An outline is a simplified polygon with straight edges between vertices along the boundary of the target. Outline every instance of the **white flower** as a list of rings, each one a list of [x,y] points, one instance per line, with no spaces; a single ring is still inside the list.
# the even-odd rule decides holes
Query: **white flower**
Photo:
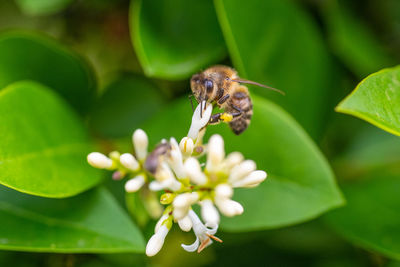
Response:
[[[176,220],[179,220],[184,218],[188,213],[192,205],[197,202],[199,198],[199,194],[196,192],[192,192],[194,193],[184,193],[177,196],[175,198],[172,204],[173,206],[173,215]]]
[[[235,201],[228,198],[215,198],[215,203],[222,214],[223,214],[228,217],[231,217],[242,214],[244,210],[241,204]]]
[[[135,171],[139,170],[140,166],[139,164],[133,155],[129,153],[125,153],[120,156],[120,163],[126,168],[131,171]]]
[[[207,146],[207,158],[206,169],[211,172],[216,172],[221,166],[221,164],[225,156],[224,146],[224,142],[221,136],[216,134],[212,136],[211,137]]]
[[[190,245],[181,244],[182,248],[189,252],[193,252],[197,250],[198,253],[202,252],[201,251],[212,243],[212,239],[216,240],[215,241],[221,242],[223,241],[213,235],[217,232],[218,226],[217,224],[214,228],[208,228],[201,222],[199,218],[193,210],[190,210],[188,214],[188,215],[192,222],[193,226],[193,230],[196,236],[196,239],[194,243]]]
[[[193,158],[188,158],[185,162],[184,166],[186,173],[188,176],[191,182],[198,185],[203,185],[207,183],[208,182],[208,178],[207,177],[202,171],[199,163],[197,159]]]
[[[219,224],[220,218],[219,214],[217,210],[213,204],[213,201],[210,199],[205,199],[200,202],[201,208],[201,214],[203,219],[208,225],[215,226]]]
[[[190,216],[186,216],[182,218],[183,219],[178,220],[178,224],[181,229],[182,230],[186,232],[190,231],[192,227],[192,222],[189,217]]]
[[[133,140],[134,147],[137,158],[141,161],[145,159],[147,155],[148,139],[148,138],[145,132],[141,129],[137,129],[133,134],[132,138]]]
[[[93,152],[89,154],[88,153],[87,159],[88,163],[93,167],[101,169],[107,169],[112,167],[113,165],[113,161],[109,158],[101,153],[97,152]]]
[[[183,165],[183,159],[181,151],[177,142],[174,138],[171,138],[170,141],[171,149],[169,153],[168,162],[171,167],[176,175],[177,179],[182,179],[186,177],[186,174]]]
[[[186,158],[191,156],[193,152],[194,147],[194,143],[192,139],[188,137],[185,137],[180,141],[179,146],[181,151],[184,157]]]
[[[169,189],[173,191],[177,191],[181,189],[182,185],[179,181],[177,181],[173,173],[170,168],[166,162],[162,162],[156,172],[155,177],[157,180],[162,189]]]
[[[169,216],[168,214],[163,214],[157,222],[155,226],[155,230],[153,231],[158,232],[159,229],[164,222],[166,220],[170,217]]]
[[[255,170],[257,171],[253,171],[248,175],[242,179],[234,182],[232,184],[233,187],[246,187],[248,188],[257,186],[266,179],[267,175],[266,172],[259,170]]]
[[[169,228],[165,225],[167,224],[162,224],[155,233],[150,239],[147,244],[146,249],[146,255],[150,257],[156,255],[161,249],[164,243],[165,238],[169,231]]]
[[[231,198],[233,195],[233,190],[231,186],[227,184],[220,184],[218,185],[217,185],[214,191],[215,193],[215,197],[218,198]]]
[[[256,164],[251,160],[246,160],[244,161],[238,165],[234,166],[231,171],[228,179],[230,183],[233,183],[241,179],[242,179],[248,175],[253,171],[256,169]]]
[[[212,112],[213,109],[212,104],[208,103],[205,102],[207,101],[203,101],[203,103],[198,105],[196,108],[192,117],[192,122],[187,136],[193,140],[197,140],[200,130],[202,130],[208,123],[210,119]],[[201,107],[205,108],[206,109],[201,112]]]
[[[139,175],[129,180],[125,183],[125,190],[128,192],[135,192],[137,191],[144,185],[145,181],[145,176],[142,174]]]

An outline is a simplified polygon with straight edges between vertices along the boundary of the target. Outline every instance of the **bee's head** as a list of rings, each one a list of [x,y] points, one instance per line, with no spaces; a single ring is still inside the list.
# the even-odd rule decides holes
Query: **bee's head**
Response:
[[[207,76],[203,73],[200,73],[193,75],[191,79],[191,86],[192,92],[196,99],[199,103],[204,100],[207,101],[211,100],[215,97],[216,89],[216,85],[212,77]]]

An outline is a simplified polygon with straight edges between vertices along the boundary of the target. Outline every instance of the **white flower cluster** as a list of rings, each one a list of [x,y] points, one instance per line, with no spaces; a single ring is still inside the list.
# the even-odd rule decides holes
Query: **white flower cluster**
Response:
[[[190,231],[192,228],[197,240],[191,245],[182,245],[183,249],[190,252],[200,252],[214,241],[223,242],[215,236],[220,222],[220,213],[229,217],[242,214],[244,210],[242,205],[232,199],[233,193],[233,188],[242,187],[248,188],[257,186],[266,179],[267,173],[256,169],[256,164],[251,160],[244,160],[242,153],[236,152],[225,155],[224,142],[220,135],[212,135],[207,145],[202,145],[202,138],[212,112],[212,105],[203,103],[205,110],[201,112],[199,104],[194,113],[188,136],[183,138],[179,144],[173,137],[168,141],[164,140],[151,153],[147,153],[148,141],[147,136],[143,130],[136,130],[133,135],[133,141],[136,157],[128,153],[120,155],[116,152],[110,153],[109,157],[97,152],[88,155],[88,161],[93,167],[116,171],[113,176],[116,180],[130,174],[132,178],[125,183],[126,192],[136,192],[146,184],[151,191],[161,191],[160,203],[166,206],[155,227],[155,233],[147,243],[146,252],[148,256],[155,256],[162,248],[165,238],[175,221],[183,231]],[[201,217],[205,224],[200,219],[192,209],[193,204],[199,204],[201,208]],[[204,167],[197,159],[205,153],[207,157]]]

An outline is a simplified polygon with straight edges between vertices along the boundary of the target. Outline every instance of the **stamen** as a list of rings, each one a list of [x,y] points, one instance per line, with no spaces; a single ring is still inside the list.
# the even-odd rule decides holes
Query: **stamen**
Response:
[[[197,251],[199,254],[203,249],[204,251],[205,246],[206,248],[207,246],[211,241],[211,239],[207,238],[209,239],[207,239],[202,242],[201,243]]]

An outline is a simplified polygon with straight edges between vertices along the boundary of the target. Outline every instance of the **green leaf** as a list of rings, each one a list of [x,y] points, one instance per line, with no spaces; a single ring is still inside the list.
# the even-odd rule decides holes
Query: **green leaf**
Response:
[[[142,235],[126,214],[118,205],[109,192],[104,189],[95,189],[72,198],[62,199],[48,199],[24,194],[0,186],[0,215],[2,227],[0,227],[0,249],[37,252],[92,253],[144,252],[144,241]]]
[[[338,3],[339,1],[325,1],[324,15],[323,17],[326,21],[331,47],[336,54],[348,67],[354,73],[360,77],[364,77],[370,73],[377,71],[382,68],[387,66],[394,65],[393,61],[386,52],[381,44],[377,40],[376,36],[373,35],[360,19],[357,19],[343,4],[343,6]]]
[[[250,0],[245,1],[237,0],[213,0],[230,55],[237,70],[242,77],[272,86],[286,92],[286,97],[262,88],[256,88],[257,92],[277,102],[291,113],[305,128],[313,137],[317,136],[320,130],[320,125],[325,118],[324,114],[330,107],[325,103],[328,99],[327,92],[332,86],[330,71],[330,59],[318,30],[312,19],[291,1],[283,0],[270,0],[266,1]]]
[[[25,14],[32,15],[48,15],[56,13],[62,10],[68,6],[73,0],[16,0],[16,2]]]
[[[223,229],[230,231],[247,231],[280,227],[305,221],[316,217],[328,210],[343,204],[343,199],[335,182],[333,174],[326,160],[316,146],[299,125],[284,111],[276,105],[262,98],[253,96],[254,108],[254,116],[248,129],[239,136],[234,135],[226,125],[210,126],[208,131],[219,133],[224,137],[226,150],[242,152],[246,158],[253,159],[257,164],[258,169],[265,170],[269,176],[266,181],[256,188],[236,190],[234,198],[244,205],[245,212],[241,216],[223,219],[222,224]],[[191,114],[190,104],[184,99],[167,108],[142,128],[147,131],[152,142],[159,142],[161,138],[166,138],[173,136],[179,140],[186,135],[189,127]]]
[[[121,137],[131,135],[138,125],[146,120],[159,111],[163,104],[163,96],[157,86],[147,79],[141,76],[135,75],[124,75],[108,85],[105,92],[97,102],[91,115],[90,122],[91,127],[98,133],[107,137]]]
[[[218,23],[213,6],[211,1],[159,0],[148,1],[138,0],[132,2],[130,13],[130,24],[132,40],[138,57],[146,75],[153,77],[172,79],[181,79],[189,77],[192,74],[209,65],[222,59],[226,55],[224,41]]]
[[[325,216],[326,220],[333,228],[347,239],[356,244],[369,250],[373,250],[395,259],[400,259],[400,232],[398,226],[400,223],[400,185],[399,172],[390,174],[385,173],[381,171],[363,177],[359,181],[342,186],[347,202],[346,206],[330,213]]]
[[[96,89],[94,74],[87,64],[78,56],[50,38],[29,32],[10,32],[0,35],[0,88],[3,88],[9,84],[21,80],[35,80],[55,90],[61,95],[75,108],[81,113],[85,113],[91,106]]]
[[[355,90],[348,96],[336,107],[336,111],[352,115],[360,118],[384,130],[396,135],[400,135],[400,106],[398,105],[400,102],[400,66],[397,67],[385,69],[370,75],[358,84]]]
[[[68,105],[53,92],[49,89],[37,83],[28,81],[22,81],[12,84],[0,92],[0,131],[2,135],[0,142],[0,183],[23,192],[40,196],[60,198],[75,195],[99,183],[101,179],[100,171],[89,166],[86,161],[86,155],[94,149],[89,142],[87,134],[81,122]]]

